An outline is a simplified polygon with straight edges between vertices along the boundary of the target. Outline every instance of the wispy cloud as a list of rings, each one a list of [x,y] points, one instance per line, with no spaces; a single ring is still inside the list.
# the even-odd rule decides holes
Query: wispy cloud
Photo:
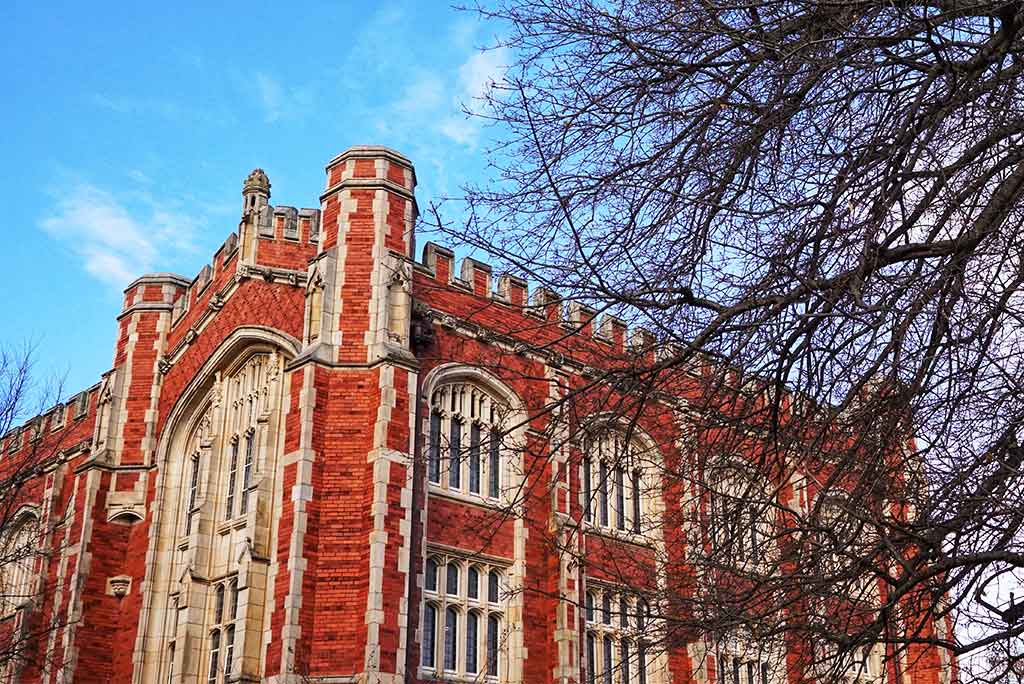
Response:
[[[258,104],[262,109],[265,123],[273,123],[284,119],[292,120],[300,118],[310,112],[316,100],[316,90],[312,85],[286,86],[278,79],[272,75],[265,72],[256,72],[253,76],[255,83],[255,92]]]
[[[121,288],[144,272],[151,271],[158,258],[168,262],[173,255],[194,251],[194,238],[197,221],[156,200],[146,193],[136,193],[130,197],[119,196],[86,182],[75,182],[54,198],[54,204],[39,223],[42,230],[61,243],[80,259],[84,270],[102,282]]]
[[[112,95],[96,93],[89,98],[95,106],[119,114],[137,116],[155,116],[176,121],[189,121],[219,124],[228,124],[234,120],[233,114],[222,108],[206,106],[202,107],[185,104],[169,98],[123,95]]]
[[[509,56],[507,49],[503,47],[484,51],[476,51],[458,67],[458,89],[454,100],[460,109],[473,111],[489,93],[492,87],[503,79]],[[446,116],[439,124],[440,133],[458,144],[473,148],[478,144],[481,128],[480,120],[464,114]]]

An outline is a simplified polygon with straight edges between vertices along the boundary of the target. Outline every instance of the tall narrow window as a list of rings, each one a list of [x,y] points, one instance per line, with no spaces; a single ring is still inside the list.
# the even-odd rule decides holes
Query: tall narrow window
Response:
[[[208,675],[208,684],[217,684],[220,653],[220,630],[214,630],[210,635],[210,653]]]
[[[619,603],[619,626],[624,629],[628,627],[628,603],[625,596],[621,596]]]
[[[427,603],[424,609],[424,628],[422,660],[424,667],[433,668],[435,664],[436,640],[436,609],[433,604]]]
[[[591,471],[592,464],[590,457],[583,457],[583,499],[584,519],[588,522],[592,520],[592,494]]]
[[[602,622],[607,625],[611,625],[611,597],[609,593],[604,593],[602,599]]]
[[[598,482],[599,491],[600,525],[605,526],[609,525],[608,490],[608,467],[606,462],[601,461],[599,468],[599,484]]]
[[[238,462],[238,453],[239,447],[237,438],[232,441],[230,452],[230,458],[228,474],[228,485],[225,498],[226,506],[226,518],[229,519],[234,516],[234,507]]]
[[[225,682],[229,676],[230,677],[232,671],[234,650],[235,630],[234,624],[226,628],[225,637],[226,637],[224,670],[225,674]]]
[[[446,573],[446,594],[456,596],[459,594],[459,566],[453,562],[448,563]]]
[[[595,601],[594,594],[588,592],[586,596],[585,610],[586,616],[586,620],[589,622],[593,622],[595,618],[594,612],[595,610]]]
[[[245,443],[245,453],[243,471],[242,489],[240,503],[240,513],[245,514],[248,509],[248,503],[252,481],[253,461],[253,451],[254,433],[250,431],[246,436]]]
[[[186,524],[185,535],[191,534],[193,518],[195,512],[198,493],[198,488],[200,464],[199,455],[196,454],[191,457],[191,469],[189,491],[187,501]]]
[[[478,634],[478,614],[474,612],[467,613],[466,632],[466,641],[465,662],[466,672],[472,674],[477,674],[478,652],[477,653]]]
[[[428,452],[428,479],[432,482],[440,484],[441,479],[440,439],[441,429],[441,415],[436,411],[432,411],[430,419],[430,442]]]
[[[732,684],[740,684],[740,668],[741,664],[739,658],[732,658]]]
[[[437,591],[437,562],[432,558],[428,558],[426,562],[425,575],[425,589],[428,591]]]
[[[497,571],[491,571],[488,576],[488,601],[491,603],[498,603],[499,599],[499,579]]]
[[[480,494],[480,476],[481,472],[480,449],[480,428],[479,424],[474,422],[471,426],[470,433],[469,466],[469,491],[473,494]]]
[[[451,429],[449,457],[449,487],[457,489],[461,487],[461,436],[462,425],[454,419],[451,424]]]
[[[628,640],[622,640],[620,647],[620,668],[621,684],[630,684],[631,680],[630,673],[630,646]]]
[[[747,673],[746,684],[756,684],[755,675],[755,663],[752,661],[747,661],[746,666]]]
[[[479,572],[476,567],[471,566],[468,571],[467,576],[467,596],[471,599],[477,599],[479,595]]]
[[[214,623],[219,625],[223,620],[223,615],[225,594],[224,585],[219,583],[215,591],[215,600]]]
[[[487,630],[487,676],[498,676],[499,632],[499,620],[496,616],[492,615],[488,617]]]
[[[618,530],[625,530],[626,526],[625,513],[626,515],[625,502],[624,477],[624,471],[622,467],[616,467],[615,472],[616,522]]]
[[[239,618],[238,609],[239,605],[238,584],[237,580],[233,580],[230,584],[230,619],[235,620]]]
[[[453,607],[446,609],[445,625],[444,662],[444,669],[452,671],[456,670],[457,662],[457,645],[458,613]]]
[[[639,684],[647,684],[646,646],[642,642],[638,644],[638,656],[637,667]]]
[[[761,662],[761,684],[769,684],[769,667],[767,662]]]
[[[633,532],[639,534],[641,530],[641,474],[639,469],[633,471],[632,484]]]
[[[586,667],[587,669],[587,680],[588,684],[596,684],[596,652],[595,638],[593,634],[588,633],[586,637],[586,644],[587,651],[586,655],[587,661]]]
[[[496,429],[492,429],[490,433],[489,446],[489,464],[488,469],[489,491],[489,496],[493,498],[498,498],[500,493],[501,463],[500,455],[501,435],[500,431]]]
[[[603,640],[603,656],[602,679],[605,684],[612,684],[613,678],[613,645],[611,637],[606,636]]]

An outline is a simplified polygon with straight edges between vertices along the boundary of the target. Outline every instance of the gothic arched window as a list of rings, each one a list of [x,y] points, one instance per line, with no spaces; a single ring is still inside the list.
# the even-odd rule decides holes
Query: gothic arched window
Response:
[[[427,441],[427,476],[431,485],[442,490],[493,500],[499,499],[508,475],[505,454],[507,450],[504,438],[508,405],[495,393],[473,382],[449,382],[441,385],[432,392]]]

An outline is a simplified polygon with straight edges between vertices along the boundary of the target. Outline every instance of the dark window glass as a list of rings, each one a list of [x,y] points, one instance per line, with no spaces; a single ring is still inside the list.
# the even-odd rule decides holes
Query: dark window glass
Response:
[[[440,442],[441,416],[437,411],[431,411],[428,459],[428,478],[431,482],[440,483]]]
[[[446,573],[446,593],[449,595],[458,595],[459,573],[459,567],[454,563],[448,563]]]
[[[468,571],[467,582],[467,596],[472,599],[477,599],[479,594],[479,571],[474,567],[470,567]]]
[[[740,684],[740,668],[741,664],[738,658],[732,658],[732,684]]]
[[[635,470],[633,474],[632,483],[632,496],[633,518],[633,533],[640,533],[641,518],[640,479],[640,470]]]
[[[616,525],[619,530],[625,530],[626,528],[624,477],[624,470],[620,467],[615,468],[615,496],[616,518]]]
[[[602,623],[610,625],[611,623],[611,596],[608,594],[604,594],[602,601]]]
[[[599,498],[600,524],[606,527],[609,523],[608,494],[608,467],[606,463],[602,461],[599,467]]]
[[[424,615],[424,631],[422,660],[424,667],[433,668],[435,665],[436,637],[436,610],[434,606],[426,603]]]
[[[478,630],[478,616],[475,612],[467,614],[466,635],[466,672],[473,674],[477,673],[478,654],[477,650]]]
[[[481,469],[480,454],[480,426],[474,422],[471,426],[470,438],[469,461],[469,491],[474,494],[480,494],[480,473]]]
[[[429,557],[426,562],[425,577],[425,588],[429,591],[437,591],[437,564],[435,560]]]
[[[487,628],[487,675],[492,676],[497,676],[498,672],[498,657],[499,621],[497,617],[492,615],[488,617]]]
[[[238,461],[238,440],[232,441],[228,479],[228,485],[226,495],[226,518],[231,519],[234,514],[234,502],[236,485]]]
[[[586,667],[587,671],[587,680],[588,684],[596,684],[596,652],[595,638],[593,634],[588,633],[586,638],[587,644],[587,655],[586,653],[587,663]]]
[[[223,620],[223,615],[225,592],[224,586],[221,584],[216,587],[215,594],[215,600],[214,623],[219,625]]]
[[[639,682],[639,684],[647,684],[646,651],[646,646],[642,643],[638,643],[638,662],[637,667]]]
[[[595,601],[593,593],[587,593],[586,598],[586,619],[589,623],[594,621],[594,615]]]
[[[621,628],[628,628],[628,604],[625,597],[620,597],[619,606],[619,622]]]
[[[592,521],[592,495],[591,472],[592,463],[589,457],[583,458],[583,497],[584,519],[588,521]]]
[[[498,603],[499,599],[499,577],[497,571],[491,571],[488,576],[488,601],[492,603]]]
[[[461,485],[461,435],[462,425],[458,421],[453,419],[451,422],[451,428],[449,458],[449,486],[453,488],[459,488]]]
[[[620,656],[620,668],[621,684],[630,684],[631,680],[630,673],[630,651],[629,642],[625,640],[621,641]]]
[[[496,429],[492,429],[490,434],[489,447],[489,468],[488,472],[489,486],[489,496],[495,498],[499,497],[500,489],[501,463],[500,458],[500,432]]]
[[[454,671],[456,668],[457,646],[458,612],[453,608],[446,609],[445,628],[444,657],[444,669]]]
[[[611,638],[606,636],[603,640],[603,660],[602,677],[604,684],[612,684],[613,678],[612,660],[613,658],[613,644]]]
[[[186,515],[186,534],[191,534],[192,522],[197,500],[199,472],[199,455],[194,455],[191,459],[191,473]]]
[[[254,436],[251,431],[246,437],[242,487],[240,503],[240,513],[244,515],[247,511],[253,472],[253,450]]]

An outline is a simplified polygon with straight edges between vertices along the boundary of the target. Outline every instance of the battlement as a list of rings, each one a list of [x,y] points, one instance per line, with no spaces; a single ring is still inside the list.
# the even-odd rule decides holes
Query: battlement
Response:
[[[424,247],[422,261],[415,264],[417,270],[440,285],[461,290],[468,294],[519,310],[524,315],[580,334],[621,354],[638,352],[664,354],[683,351],[670,345],[660,344],[656,335],[648,329],[637,326],[631,327],[621,318],[609,313],[602,313],[580,301],[569,299],[546,287],[538,287],[531,292],[527,280],[504,272],[494,280],[494,266],[470,257],[462,257],[456,276],[454,250],[429,241]]]

